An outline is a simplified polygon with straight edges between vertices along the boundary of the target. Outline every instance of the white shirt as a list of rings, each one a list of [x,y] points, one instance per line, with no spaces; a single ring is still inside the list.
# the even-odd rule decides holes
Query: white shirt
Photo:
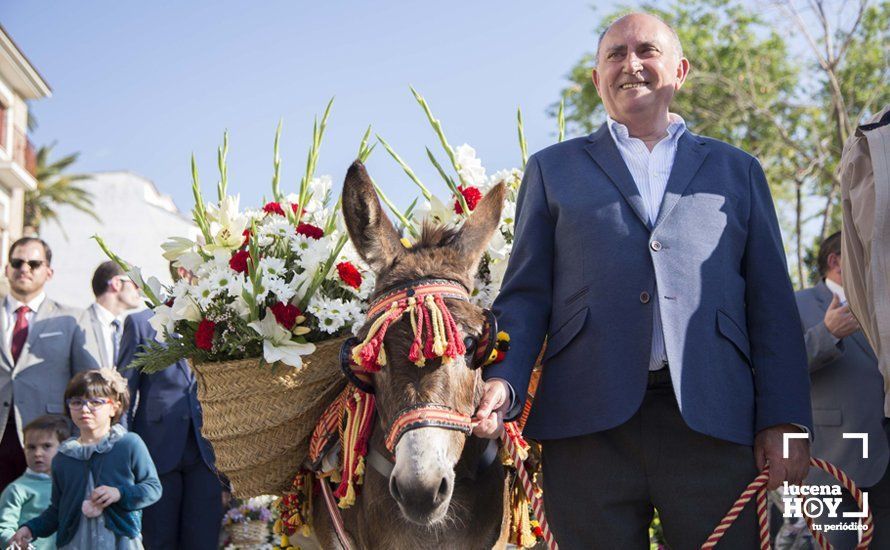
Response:
[[[824,281],[826,285],[831,292],[838,297],[840,304],[846,304],[846,299],[844,290],[842,286],[831,280],[826,278]]]
[[[11,342],[17,317],[16,310],[23,305],[27,305],[31,310],[24,315],[28,322],[29,328],[33,325],[33,321],[36,313],[46,298],[46,294],[42,292],[26,304],[21,303],[10,294],[6,298],[4,302],[4,313],[6,322],[4,335],[4,342],[7,350],[11,350]]]
[[[93,307],[100,324],[103,338],[100,344],[103,346],[106,358],[110,358],[109,363],[116,368],[117,364],[117,359],[114,355],[114,338],[115,328],[112,322],[117,321],[122,329],[123,323],[121,317],[116,316],[98,303],[93,303]],[[120,328],[118,334],[120,337]]]
[[[607,127],[641,195],[650,227],[654,227],[658,216],[674,161],[679,140],[686,128],[685,121],[678,115],[669,112],[669,124],[666,130],[668,135],[657,143],[650,152],[643,140],[629,136],[628,128],[607,116]],[[664,367],[667,357],[662,325],[656,290],[652,296],[653,312],[653,334],[649,370],[658,370]]]

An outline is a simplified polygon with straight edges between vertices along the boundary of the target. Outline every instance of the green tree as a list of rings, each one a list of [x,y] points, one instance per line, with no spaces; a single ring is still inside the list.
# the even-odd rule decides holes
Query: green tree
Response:
[[[838,178],[835,171],[844,140],[860,119],[890,101],[886,50],[879,45],[888,43],[888,1],[870,6],[868,0],[858,0],[855,11],[829,6],[819,0],[810,0],[808,9],[798,8],[793,0],[778,0],[776,14],[784,19],[769,20],[733,0],[693,0],[668,6],[645,3],[635,8],[656,14],[676,29],[693,69],[672,107],[696,132],[732,143],[760,158],[777,202],[783,228],[790,236],[796,264],[792,274],[801,286],[807,279],[807,241],[820,240],[835,225]],[[602,106],[589,75],[595,63],[595,53],[588,53],[574,66],[568,76],[570,83],[562,92],[566,105],[566,118],[575,130],[590,131],[602,120]],[[597,28],[600,33],[613,20],[631,9],[622,9],[603,17]],[[807,203],[815,196],[825,200],[816,213],[808,216]],[[787,41],[789,23],[800,31],[801,41]],[[805,230],[813,217],[823,218],[815,235]],[[831,24],[825,13],[853,14]]]
[[[87,214],[96,220],[101,221],[93,209],[93,195],[77,183],[89,177],[86,175],[65,173],[77,160],[79,153],[74,153],[51,162],[50,157],[54,145],[39,147],[36,157],[36,175],[37,185],[35,189],[26,192],[24,208],[24,234],[37,235],[43,222],[52,221],[58,223],[67,239],[67,234],[59,221],[58,208],[64,205],[69,206]]]

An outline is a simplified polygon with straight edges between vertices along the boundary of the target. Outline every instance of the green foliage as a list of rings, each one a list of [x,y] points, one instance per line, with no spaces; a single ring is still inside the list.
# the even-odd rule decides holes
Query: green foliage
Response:
[[[94,219],[100,221],[94,210],[93,195],[77,183],[87,179],[88,175],[64,173],[77,161],[79,153],[74,153],[51,162],[50,157],[55,144],[38,148],[36,155],[36,169],[35,178],[37,182],[36,188],[25,192],[24,211],[24,227],[30,227],[34,233],[38,233],[42,224],[47,221],[52,221],[58,224],[67,240],[67,234],[59,222],[58,207],[69,206],[88,215]]]

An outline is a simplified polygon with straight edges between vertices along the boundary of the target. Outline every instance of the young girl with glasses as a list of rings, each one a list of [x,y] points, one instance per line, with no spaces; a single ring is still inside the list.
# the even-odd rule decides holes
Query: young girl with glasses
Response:
[[[47,537],[56,532],[56,545],[59,550],[89,549],[106,550],[142,549],[141,536],[141,510],[160,499],[161,487],[153,462],[143,441],[135,434],[129,432],[118,423],[129,407],[129,390],[125,379],[113,368],[78,373],[72,379],[65,390],[66,413],[80,430],[79,436],[70,438],[61,444],[52,463],[52,493],[50,507],[39,516],[25,523],[16,533],[10,542],[17,542],[22,549],[35,537]]]

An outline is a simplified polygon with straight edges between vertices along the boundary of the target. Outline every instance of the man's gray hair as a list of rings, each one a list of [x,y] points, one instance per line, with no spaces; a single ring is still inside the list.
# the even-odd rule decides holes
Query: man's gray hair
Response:
[[[676,30],[659,16],[645,12],[632,12],[623,15],[612,20],[606,27],[599,36],[595,59],[598,65],[600,49],[604,37],[613,26],[625,18],[634,15],[646,15],[654,18],[662,23],[669,29],[671,37],[672,45],[679,60],[683,57],[683,51],[681,42]]]

